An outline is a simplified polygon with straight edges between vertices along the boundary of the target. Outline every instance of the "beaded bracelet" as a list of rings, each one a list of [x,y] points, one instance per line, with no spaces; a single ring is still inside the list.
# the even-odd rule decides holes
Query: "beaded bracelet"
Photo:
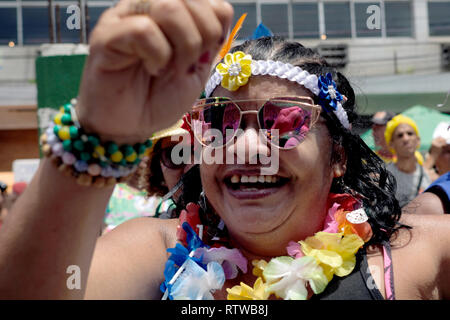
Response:
[[[138,164],[147,150],[153,144],[149,138],[145,143],[138,143],[133,146],[129,145],[124,145],[120,147],[113,142],[108,142],[105,146],[101,145],[97,135],[84,133],[78,122],[75,110],[70,102],[61,107],[60,111],[54,118],[54,132],[62,142],[64,150],[78,155],[83,160],[97,162],[101,165],[104,163],[117,164],[123,166],[131,164]]]
[[[77,182],[82,185],[93,185],[99,187],[113,184],[124,181],[137,169],[142,158],[146,156],[152,145],[150,138],[144,143],[138,143],[133,146],[129,145],[119,146],[113,142],[109,142],[104,145],[102,145],[97,135],[91,134],[86,134],[79,124],[73,104],[77,103],[74,98],[69,104],[66,104],[60,108],[60,112],[53,118],[54,125],[51,125],[41,137],[41,142],[43,153],[47,156],[52,158],[60,170],[77,178]]]

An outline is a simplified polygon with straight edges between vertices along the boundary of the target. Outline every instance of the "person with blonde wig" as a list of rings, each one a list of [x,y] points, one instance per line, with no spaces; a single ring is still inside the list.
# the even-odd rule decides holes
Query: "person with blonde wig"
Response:
[[[423,158],[418,149],[420,145],[420,137],[417,125],[412,119],[406,116],[399,114],[391,119],[387,124],[385,132],[385,139],[391,151],[395,154],[397,158],[396,162],[387,164],[387,168],[394,176],[397,182],[396,197],[402,207],[407,204],[427,188],[431,181],[427,173],[422,166],[423,162]]]

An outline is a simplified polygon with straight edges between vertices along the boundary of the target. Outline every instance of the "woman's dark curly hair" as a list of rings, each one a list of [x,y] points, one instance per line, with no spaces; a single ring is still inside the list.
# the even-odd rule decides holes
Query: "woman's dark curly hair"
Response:
[[[155,145],[152,150],[150,157],[145,157],[141,162],[137,171],[135,172],[127,183],[131,186],[139,190],[142,190],[146,192],[148,197],[153,196],[157,196],[161,197],[165,195],[169,191],[165,183],[164,177],[162,171],[160,162],[162,149],[162,138],[155,143]]]
[[[333,141],[333,148],[339,146],[345,150],[346,158],[346,171],[343,177],[334,179],[330,191],[334,193],[352,193],[360,199],[369,217],[369,222],[372,226],[373,236],[368,245],[390,240],[391,235],[399,228],[404,226],[398,222],[402,211],[395,197],[396,182],[394,178],[386,169],[384,163],[362,140],[359,136],[344,128],[333,113],[322,112],[322,117],[326,120],[326,124]],[[355,94],[346,77],[329,65],[324,58],[312,50],[296,42],[290,42],[278,37],[264,37],[256,40],[247,41],[231,49],[230,52],[241,51],[251,55],[253,60],[271,60],[284,62],[300,67],[312,74],[321,75],[331,74],[337,86],[338,91],[347,97],[347,101],[342,104],[347,113],[350,123],[355,124],[360,120],[356,110]],[[184,205],[195,198],[192,194],[187,198],[182,196],[180,205]],[[332,164],[340,160],[339,153],[334,152],[331,160]],[[190,189],[189,184],[199,184],[190,178],[185,184],[184,189]]]

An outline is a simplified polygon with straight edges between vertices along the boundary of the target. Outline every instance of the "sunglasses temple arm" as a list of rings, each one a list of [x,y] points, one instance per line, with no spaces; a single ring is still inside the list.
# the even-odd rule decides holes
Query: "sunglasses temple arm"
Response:
[[[167,200],[173,196],[180,188],[183,184],[183,177],[188,177],[191,175],[195,175],[196,173],[195,169],[196,170],[198,170],[198,165],[195,165],[192,167],[185,173],[183,175],[177,183],[167,194],[162,197],[161,201],[163,202]]]
[[[179,180],[177,184],[165,195],[163,197],[161,200],[161,202],[163,202],[167,200],[173,196],[178,190],[182,185],[183,184],[182,180]]]

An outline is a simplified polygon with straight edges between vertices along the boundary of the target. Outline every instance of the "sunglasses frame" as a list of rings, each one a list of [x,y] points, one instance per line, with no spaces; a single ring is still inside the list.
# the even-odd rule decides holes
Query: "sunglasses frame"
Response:
[[[322,111],[322,107],[315,104],[313,99],[311,97],[303,96],[276,96],[268,99],[247,99],[233,100],[227,97],[210,97],[197,100],[190,113],[192,122],[193,114],[195,112],[200,111],[206,107],[217,105],[225,102],[227,103],[231,103],[240,111],[239,124],[238,128],[242,127],[241,126],[243,114],[256,114],[258,125],[260,130],[268,130],[262,128],[259,117],[259,113],[266,104],[271,101],[289,102],[298,104],[312,110],[311,117],[310,128],[312,129],[319,119]],[[190,122],[188,122],[195,138],[201,145],[215,149],[224,147],[234,140],[237,134],[237,129],[231,138],[225,143],[219,146],[213,146],[203,143],[198,137]],[[238,103],[251,102],[261,102],[265,102],[256,110],[251,110],[243,111]],[[298,146],[301,142],[294,146],[288,148],[282,147],[272,142],[269,138],[264,135],[267,142],[281,150],[290,150]],[[200,105],[197,103],[211,99],[229,99],[225,101],[221,101],[211,102]],[[299,99],[308,101],[309,102],[299,101]]]

